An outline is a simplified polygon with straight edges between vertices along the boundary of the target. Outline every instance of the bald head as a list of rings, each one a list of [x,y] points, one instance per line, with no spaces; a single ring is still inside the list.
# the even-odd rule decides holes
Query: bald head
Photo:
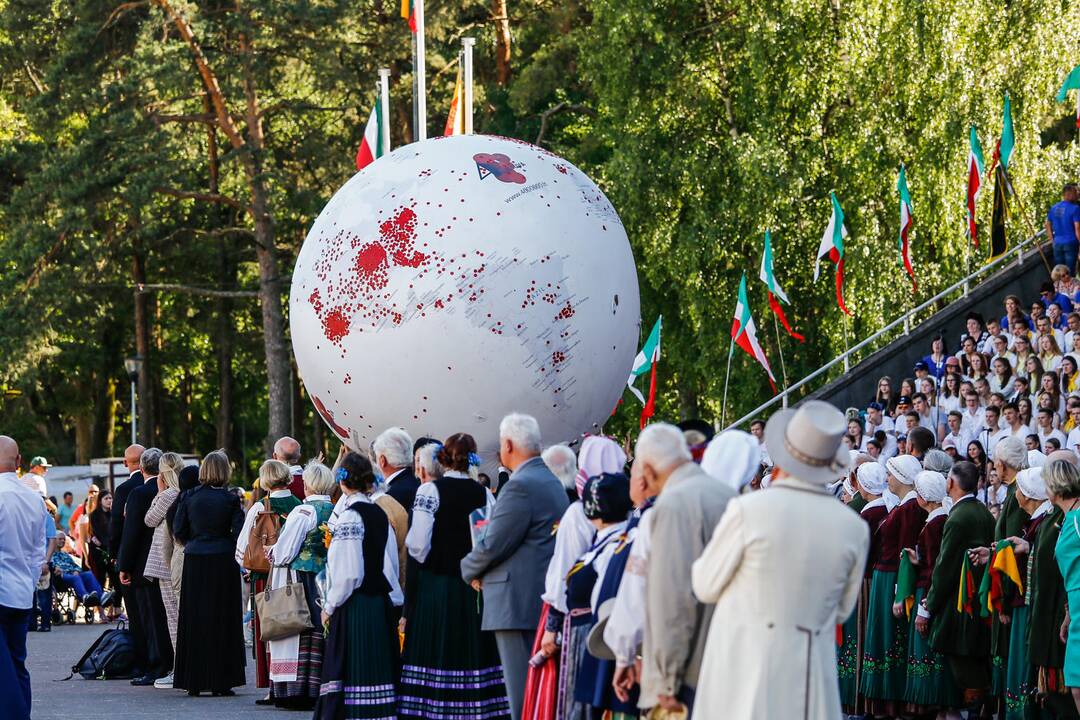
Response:
[[[8,436],[0,435],[0,472],[15,472],[18,468],[20,461],[20,455],[19,448],[15,440]]]
[[[124,464],[127,470],[131,473],[140,470],[140,463],[141,457],[146,448],[140,444],[132,444],[125,449],[124,454]]]
[[[295,465],[299,463],[301,455],[301,447],[298,441],[291,437],[286,436],[281,438],[275,443],[273,453],[273,458],[291,465]]]

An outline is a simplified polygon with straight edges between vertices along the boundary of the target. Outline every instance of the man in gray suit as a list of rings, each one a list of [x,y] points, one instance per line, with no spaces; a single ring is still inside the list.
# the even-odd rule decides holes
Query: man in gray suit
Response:
[[[659,423],[648,426],[638,438],[634,462],[649,486],[662,488],[651,513],[649,561],[646,576],[646,603],[639,707],[646,709],[657,705],[672,711],[692,705],[713,608],[698,601],[692,593],[691,568],[711,539],[728,503],[736,494],[726,483],[705,473],[693,460],[682,432],[675,426]]]
[[[482,630],[494,632],[500,655],[513,720],[520,719],[533,638],[541,613],[545,574],[554,549],[556,525],[568,506],[566,491],[541,459],[541,436],[537,421],[529,416],[511,413],[500,422],[500,462],[512,472],[508,482],[501,488],[484,536],[461,562],[462,578],[484,594]]]

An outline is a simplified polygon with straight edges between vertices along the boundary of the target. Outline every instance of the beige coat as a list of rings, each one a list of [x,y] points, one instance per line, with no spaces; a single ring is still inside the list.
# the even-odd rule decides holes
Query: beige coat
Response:
[[[692,564],[707,545],[729,502],[736,495],[728,484],[707,474],[694,462],[686,462],[669,477],[650,514],[650,549],[646,580],[646,600],[639,707],[650,708],[657,704],[659,695],[676,696],[697,687],[706,636],[713,610],[712,601],[703,604],[695,598],[690,586]]]
[[[836,625],[844,622],[856,605],[870,539],[865,522],[822,488],[789,478],[774,482],[770,488],[732,500],[706,549],[692,568],[693,591],[703,603],[716,603],[697,688],[693,717],[698,720],[722,717],[726,720],[835,720],[841,716],[836,667]]]

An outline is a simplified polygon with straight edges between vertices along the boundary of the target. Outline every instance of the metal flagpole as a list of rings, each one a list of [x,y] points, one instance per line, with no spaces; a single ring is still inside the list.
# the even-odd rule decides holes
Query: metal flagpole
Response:
[[[464,89],[463,94],[464,110],[464,131],[465,135],[473,134],[473,48],[475,44],[475,37],[464,37],[462,41],[464,58],[463,81]]]
[[[414,68],[416,79],[416,111],[417,117],[416,126],[416,141],[424,141],[427,137],[426,76],[425,28],[424,5],[424,0],[414,0],[414,10],[416,14],[416,31],[415,35],[416,45]]]
[[[722,406],[721,427],[726,427],[726,408],[728,392],[728,387],[730,376],[730,371],[734,345],[734,339],[733,337],[729,345],[729,353],[725,378],[724,393]]]
[[[384,153],[390,153],[389,110],[389,82],[390,68],[381,68],[378,70],[379,78],[380,110],[381,120],[382,149]]]
[[[784,389],[786,392],[788,384],[785,365],[782,351],[781,338],[779,331],[779,325],[776,313],[772,311],[772,313],[778,346],[778,352],[780,359]]]

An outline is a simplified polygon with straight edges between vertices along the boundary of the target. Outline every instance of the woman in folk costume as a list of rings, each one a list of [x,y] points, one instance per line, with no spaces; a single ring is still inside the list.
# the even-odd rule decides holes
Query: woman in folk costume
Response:
[[[248,510],[236,546],[235,558],[238,564],[242,564],[256,519],[263,512],[272,512],[276,514],[280,522],[284,523],[288,515],[300,502],[288,488],[292,479],[288,465],[276,460],[267,460],[260,466],[258,482],[260,488],[268,494],[264,498],[253,503]],[[254,619],[253,637],[256,665],[255,682],[257,688],[270,688],[269,671],[270,662],[266,643],[261,638],[261,627],[256,613]],[[269,573],[250,571],[251,592],[254,596],[264,591]],[[273,697],[268,693],[263,699],[256,700],[256,704],[263,705],[273,704]]]
[[[866,522],[869,532],[870,542],[864,576],[856,610],[843,626],[843,639],[838,651],[838,677],[840,685],[841,704],[847,714],[859,714],[861,707],[859,688],[862,668],[862,650],[865,639],[867,611],[870,585],[874,567],[880,554],[880,536],[878,528],[889,512],[883,495],[887,490],[887,474],[883,466],[873,460],[859,464],[855,471],[853,490],[864,503],[858,514]]]
[[[491,504],[491,494],[470,475],[470,469],[479,465],[475,440],[468,434],[454,434],[441,446],[423,446],[417,456],[424,478],[433,478],[419,486],[413,508],[413,523],[405,541],[410,554],[420,565],[411,593],[415,593],[406,629],[398,703],[398,718],[508,718],[510,714],[500,659],[493,632],[481,631],[482,597],[461,579],[460,561],[474,547],[470,514]]]
[[[1064,680],[1065,645],[1059,635],[1066,613],[1066,596],[1063,578],[1054,557],[1054,553],[1062,528],[1063,510],[1052,504],[1028,549],[1028,569],[1026,583],[1028,614],[1028,661],[1031,673],[1028,683],[1037,695],[1032,703],[1054,718],[1078,718],[1077,712]],[[1043,467],[1042,478],[1044,487],[1049,488],[1052,484],[1061,485],[1069,473],[1076,473],[1076,455],[1070,451],[1058,451],[1064,459],[1052,459]],[[1016,543],[1017,554],[1024,548],[1025,543]]]
[[[922,469],[920,461],[910,455],[901,455],[889,459],[886,463],[889,490],[900,498],[900,502],[881,523],[878,530],[880,547],[871,582],[860,689],[867,701],[867,710],[874,715],[895,715],[903,702],[906,689],[909,617],[893,612],[897,574],[902,549],[915,547],[928,513],[919,506],[914,485],[915,478]]]
[[[297,581],[303,585],[312,623],[310,627],[296,635],[269,642],[271,696],[276,706],[289,709],[311,709],[319,697],[320,675],[324,645],[323,628],[319,622],[317,577],[326,566],[327,548],[324,539],[324,529],[331,516],[334,506],[329,497],[337,484],[334,473],[320,462],[310,462],[303,472],[305,499],[290,512],[275,544],[266,549],[272,565],[269,586],[276,589]],[[348,457],[338,472],[347,475],[349,468]]]
[[[1029,452],[1021,438],[1007,437],[997,442],[993,451],[993,466],[1006,492],[995,526],[994,542],[1010,537],[1020,537],[1030,515],[1020,505],[1015,496],[1017,474],[1029,466]],[[1003,590],[1003,613],[992,613],[991,619],[992,693],[1000,701],[1005,700],[1005,680],[1010,644],[1010,629],[1007,622],[1003,622],[1002,618],[1010,615],[1017,598],[1015,589],[1008,584]]]
[[[596,529],[585,516],[582,502],[578,500],[569,505],[559,523],[556,533],[555,548],[545,576],[544,604],[541,615],[537,641],[534,645],[534,654],[542,651],[547,658],[542,666],[529,668],[524,715],[532,720],[548,720],[565,717],[566,709],[565,698],[548,685],[559,682],[553,668],[563,669],[559,666],[561,658],[559,647],[560,638],[568,628],[565,580],[575,561],[588,550],[596,534]],[[605,473],[623,472],[627,461],[626,453],[618,443],[609,437],[590,435],[583,439],[577,458],[576,493],[579,497],[588,478]],[[543,701],[553,695],[556,701],[553,707]]]
[[[916,572],[916,579],[910,599],[896,597],[906,618],[910,616],[911,611],[921,603],[930,586],[935,565],[940,551],[944,528],[952,502],[946,493],[947,479],[941,472],[925,470],[916,475],[915,486],[919,506],[928,513],[926,522],[919,534],[915,548],[903,548]],[[931,648],[928,638],[913,630],[909,632],[908,671],[905,699],[908,704],[907,713],[922,715],[937,711],[938,719],[959,718],[959,714],[953,710],[962,704],[962,696],[942,655]]]
[[[392,606],[400,606],[404,599],[399,583],[395,534],[384,512],[366,495],[374,489],[375,477],[370,462],[358,454],[349,452],[338,471],[342,491],[355,501],[327,523],[331,538],[326,559],[326,588],[322,611],[323,628],[328,628],[323,657],[320,693],[313,716],[319,720],[341,720],[345,718],[396,718],[396,683],[398,676],[398,636]]]
[[[589,550],[579,558],[568,574],[566,600],[570,622],[569,634],[563,637],[563,672],[560,684],[560,694],[565,693],[568,720],[590,720],[592,713],[590,709],[599,679],[607,673],[602,671],[598,660],[586,652],[586,640],[596,621],[596,613],[602,581],[615,550],[625,538],[624,532],[632,509],[628,478],[623,473],[605,474],[588,479],[582,497],[585,515],[596,529],[596,536]]]

